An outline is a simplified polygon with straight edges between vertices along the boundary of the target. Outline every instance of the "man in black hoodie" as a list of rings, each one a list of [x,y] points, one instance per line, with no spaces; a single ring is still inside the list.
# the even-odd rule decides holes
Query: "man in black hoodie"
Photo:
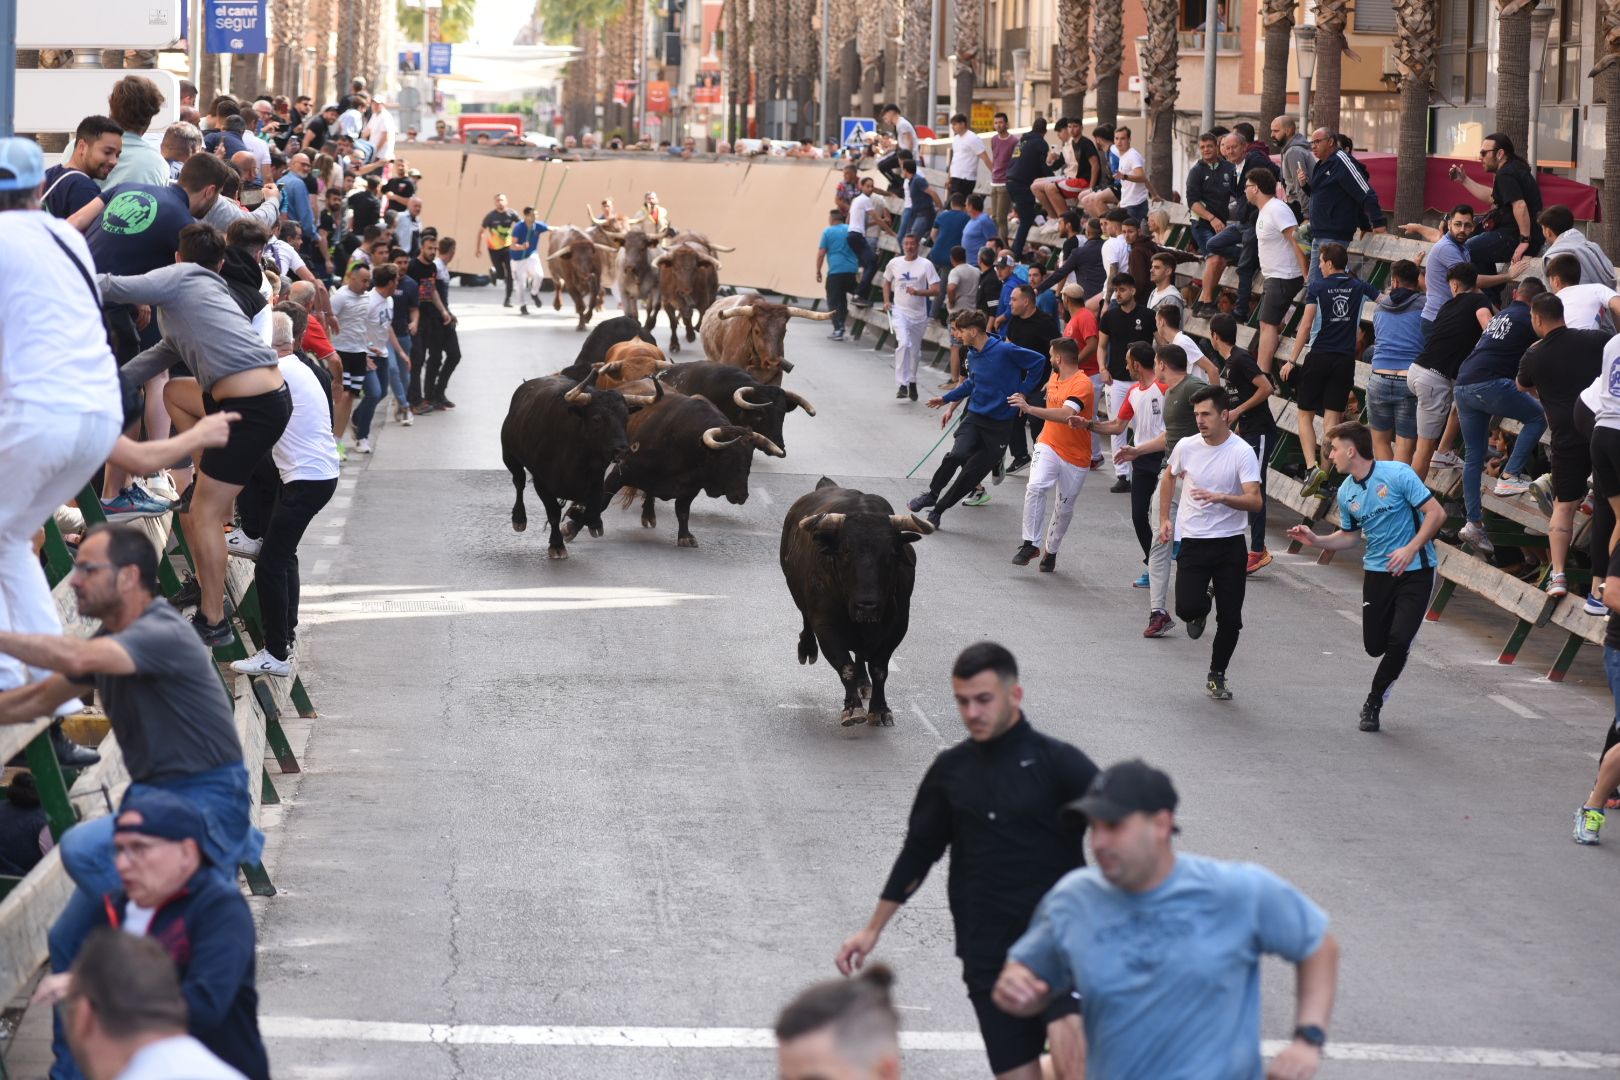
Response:
[[[1046,119],[1038,116],[1015,149],[1007,174],[1006,189],[1019,218],[1019,224],[1010,249],[1016,257],[1022,255],[1028,233],[1034,226],[1039,209],[1032,191],[1032,185],[1035,180],[1052,175],[1048,160],[1051,149],[1045,137]]]

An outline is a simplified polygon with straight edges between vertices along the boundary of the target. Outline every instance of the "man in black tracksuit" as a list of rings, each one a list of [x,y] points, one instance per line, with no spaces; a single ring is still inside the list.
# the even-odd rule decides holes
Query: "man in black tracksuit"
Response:
[[[1083,865],[1083,820],[1073,827],[1060,818],[1061,807],[1086,791],[1098,770],[1091,760],[1077,748],[1034,730],[1019,707],[1023,696],[1013,655],[997,643],[979,642],[956,658],[951,683],[969,738],[940,753],[924,776],[911,811],[906,839],[869,924],[842,944],[835,961],[846,975],[865,962],[894,913],[919,889],[934,863],[950,850],[948,896],[964,977],[994,1073],[1003,1080],[1036,1080],[1040,1075],[1039,1058],[1050,1036],[1054,1056],[1062,1060],[1078,1050],[1078,1002],[1071,997],[1060,999],[1042,1016],[1023,1020],[1003,1012],[991,1001],[991,990],[1009,947],[1021,936],[1042,896],[1068,872]]]

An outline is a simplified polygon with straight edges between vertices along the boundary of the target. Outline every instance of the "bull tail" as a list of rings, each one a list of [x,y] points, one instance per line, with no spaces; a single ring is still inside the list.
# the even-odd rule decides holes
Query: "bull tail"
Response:
[[[636,501],[642,497],[641,493],[636,489],[629,487],[624,487],[621,492],[620,504],[622,509],[628,509],[635,504]]]

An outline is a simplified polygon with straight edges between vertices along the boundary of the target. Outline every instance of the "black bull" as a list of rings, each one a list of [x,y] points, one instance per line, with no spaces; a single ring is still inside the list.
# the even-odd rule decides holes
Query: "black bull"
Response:
[[[915,580],[916,554],[910,545],[933,530],[933,526],[911,514],[897,515],[885,498],[846,488],[823,476],[813,491],[797,500],[788,511],[782,529],[780,561],[790,592],[804,619],[797,650],[800,664],[814,663],[818,647],[841,679],[846,694],[840,720],[847,727],[865,720],[872,726],[893,726],[893,716],[884,694],[890,658],[905,636],[909,622],[909,606]],[[862,700],[870,696],[870,710]]]
[[[786,413],[800,408],[809,416],[815,416],[815,408],[798,393],[762,384],[741,368],[709,362],[696,362],[675,365],[660,372],[659,381],[689,396],[703,397],[715,405],[732,423],[750,428],[785,450],[786,444],[783,431]]]

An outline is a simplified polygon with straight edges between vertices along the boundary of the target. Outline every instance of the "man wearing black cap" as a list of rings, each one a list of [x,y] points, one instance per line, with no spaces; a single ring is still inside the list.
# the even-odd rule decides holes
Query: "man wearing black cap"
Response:
[[[257,996],[254,983],[255,931],[249,907],[233,881],[212,872],[201,842],[209,828],[197,805],[181,795],[144,785],[133,785],[116,817],[113,844],[121,889],[102,898],[97,923],[155,939],[165,946],[178,970],[187,1007],[190,1033],[221,1059],[252,1080],[269,1080],[269,1066],[257,1023]],[[34,999],[38,1003],[55,1003],[65,991],[71,976],[65,973],[43,979]],[[66,1075],[59,1061],[53,1076]]]
[[[1086,795],[1063,809],[1089,828],[1096,866],[1067,875],[1041,902],[1028,930],[1011,949],[994,991],[994,1002],[1013,1016],[1038,1017],[1053,997],[1077,992],[1084,1002],[1087,1080],[1121,1080],[1134,1077],[1260,1077],[1263,1069],[1260,1051],[1259,957],[1267,953],[1283,957],[1298,967],[1294,1039],[1263,1071],[1268,1080],[1310,1080],[1319,1068],[1335,991],[1339,949],[1324,912],[1296,888],[1259,865],[1175,853],[1171,843],[1178,797],[1168,776],[1136,759],[1112,767],[1096,777]],[[1211,1060],[1217,1048],[1225,1061]]]
[[[1042,895],[1070,871],[1083,865],[1084,818],[1059,819],[1060,809],[1087,789],[1098,772],[1088,757],[1077,748],[1034,730],[1022,713],[1016,661],[1008,649],[991,642],[979,642],[959,655],[952,670],[952,689],[969,738],[940,753],[924,776],[911,811],[906,839],[870,922],[840,946],[835,962],[845,975],[860,967],[894,914],[920,887],[933,864],[950,850],[948,896],[956,933],[956,948],[993,1071],[1000,1080],[1039,1080],[1039,1058],[1050,1035],[1055,1056],[1068,1061],[1077,1027],[1074,998],[1061,995],[1049,1007],[1012,1017],[991,1002],[991,990],[1009,947],[1023,932]]]

